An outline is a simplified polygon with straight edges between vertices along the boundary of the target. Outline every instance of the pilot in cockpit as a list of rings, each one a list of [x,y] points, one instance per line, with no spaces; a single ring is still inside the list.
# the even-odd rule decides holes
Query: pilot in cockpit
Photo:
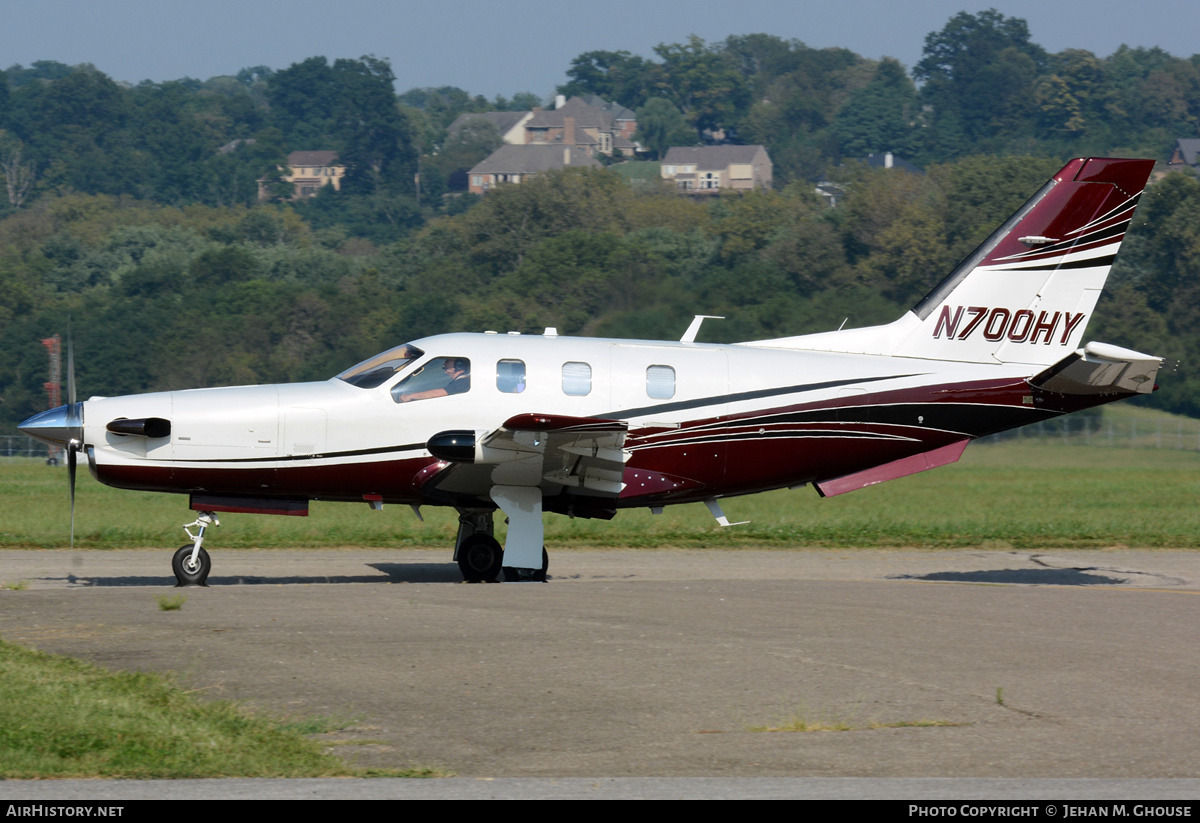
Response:
[[[444,359],[442,369],[447,381],[443,386],[427,389],[408,392],[394,392],[395,399],[399,402],[407,402],[464,393],[470,389],[470,362],[468,358],[456,357],[449,357]],[[410,380],[406,379],[395,388],[401,389]]]

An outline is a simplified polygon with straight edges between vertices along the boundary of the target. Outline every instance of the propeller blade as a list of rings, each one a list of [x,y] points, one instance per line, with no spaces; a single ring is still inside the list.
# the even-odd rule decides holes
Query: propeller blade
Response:
[[[77,449],[73,443],[67,445],[67,456],[70,504],[70,547],[73,548],[74,540],[75,498],[76,475],[77,469]]]
[[[73,408],[76,402],[76,390],[74,366],[73,353],[73,345],[72,336],[70,328],[70,322],[68,319],[67,360],[68,403]]]
[[[73,337],[70,330],[70,321],[68,321],[67,358],[67,390],[68,398],[66,421],[67,426],[71,429],[71,436],[77,446],[81,447],[83,438],[82,404],[77,401],[77,394],[73,353]]]
[[[67,381],[68,401],[66,423],[69,428],[71,440],[66,444],[70,503],[70,544],[72,549],[74,544],[75,496],[77,468],[77,452],[83,448],[83,425],[81,404],[77,402],[77,398],[73,352],[73,337],[70,316],[68,316],[67,353]]]

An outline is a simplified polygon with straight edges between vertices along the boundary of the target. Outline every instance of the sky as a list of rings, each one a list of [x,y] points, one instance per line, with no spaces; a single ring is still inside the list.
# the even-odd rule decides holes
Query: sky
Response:
[[[597,3],[570,3],[563,0],[423,0],[207,0],[187,3],[158,0],[0,0],[0,16],[5,34],[0,68],[47,59],[69,64],[91,63],[115,80],[132,83],[235,74],[240,68],[263,65],[279,70],[314,55],[355,58],[368,54],[390,60],[398,89],[450,85],[491,98],[529,91],[547,99],[565,78],[572,59],[585,52],[625,50],[651,59],[659,43],[681,43],[694,34],[711,43],[731,35],[763,32],[818,48],[843,46],[867,58],[895,57],[910,69],[920,58],[926,34],[939,30],[959,11],[977,12],[994,7],[1004,15],[1026,19],[1034,42],[1053,52],[1076,47],[1106,57],[1122,44],[1161,48],[1181,58],[1200,51],[1200,3],[1190,0],[1001,0],[976,4],[962,0],[838,0],[607,0]]]

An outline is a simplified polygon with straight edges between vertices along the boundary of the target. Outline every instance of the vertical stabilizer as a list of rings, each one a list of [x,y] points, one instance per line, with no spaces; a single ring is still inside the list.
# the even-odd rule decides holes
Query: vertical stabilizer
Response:
[[[1153,160],[1083,158],[1072,160],[934,289],[914,307],[908,320],[915,327],[893,349],[894,355],[969,362],[1053,364],[1078,347],[1153,166]]]

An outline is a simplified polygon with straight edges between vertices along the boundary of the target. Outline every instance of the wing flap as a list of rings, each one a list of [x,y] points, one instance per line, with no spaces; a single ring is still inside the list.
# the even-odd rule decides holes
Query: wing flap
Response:
[[[429,479],[429,490],[453,494],[491,497],[493,487],[540,487],[545,494],[556,494],[565,488],[569,493],[585,496],[617,497],[624,487],[621,476],[630,455],[623,449],[629,425],[623,421],[545,414],[525,413],[508,418],[499,428],[480,433],[460,431],[438,433],[426,444],[432,454],[450,465]]]

